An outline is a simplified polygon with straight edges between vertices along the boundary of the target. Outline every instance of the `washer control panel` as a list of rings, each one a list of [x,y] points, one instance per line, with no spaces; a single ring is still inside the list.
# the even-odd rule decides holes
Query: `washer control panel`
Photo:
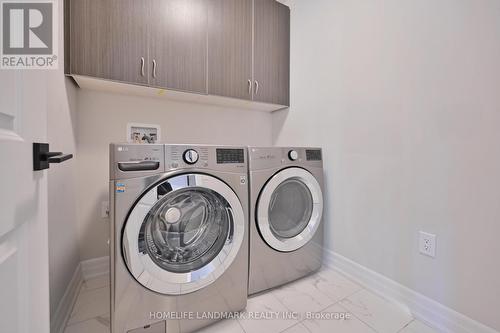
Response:
[[[213,169],[227,171],[243,172],[246,168],[246,149],[243,147],[222,146],[170,145],[165,145],[165,165],[167,170],[173,170],[191,167],[205,169]]]

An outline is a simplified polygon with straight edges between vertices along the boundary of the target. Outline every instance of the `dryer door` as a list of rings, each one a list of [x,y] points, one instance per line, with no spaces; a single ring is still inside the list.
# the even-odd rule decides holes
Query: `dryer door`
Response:
[[[136,280],[148,289],[162,294],[177,295],[193,292],[214,282],[230,265],[236,256],[241,246],[245,232],[245,220],[242,206],[237,196],[228,185],[214,177],[202,174],[184,174],[167,179],[151,188],[139,199],[131,210],[125,225],[122,238],[123,257],[129,270]]]
[[[322,216],[323,204],[323,199],[320,185],[313,175],[304,169],[293,167],[278,172],[269,180],[262,190],[259,197],[256,210],[257,224],[260,233],[267,244],[278,251],[288,252],[297,250],[311,240],[320,224]]]

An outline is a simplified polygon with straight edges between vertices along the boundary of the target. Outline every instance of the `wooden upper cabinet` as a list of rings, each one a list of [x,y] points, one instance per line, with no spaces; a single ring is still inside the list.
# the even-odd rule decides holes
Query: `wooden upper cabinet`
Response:
[[[208,29],[208,94],[217,95],[252,100],[252,36],[253,4],[253,0],[209,0]]]
[[[288,7],[274,0],[65,0],[65,47],[66,57],[65,72],[77,76],[87,76],[122,82],[196,93],[223,96],[242,100],[263,102],[273,109],[289,105],[290,27],[290,11]],[[257,108],[264,105],[251,104]]]
[[[123,0],[65,0],[66,9],[65,13],[70,16],[64,19],[67,25],[66,31],[69,55],[67,54],[69,65],[65,69],[71,74],[89,76],[131,83],[148,84],[148,54],[147,33],[149,6],[147,1]],[[142,66],[144,62],[144,70]]]
[[[149,39],[150,49],[150,84],[154,86],[177,90],[201,93],[207,93],[207,0],[151,0],[150,33]]]
[[[150,8],[149,1],[137,0],[107,0],[110,4],[110,11],[107,19],[110,25],[109,36],[109,44],[110,64],[106,71],[108,79],[131,83],[148,84],[149,63],[148,54],[148,31]]]
[[[72,74],[84,75],[102,78],[107,78],[109,75],[110,55],[109,40],[110,22],[109,18],[110,12],[110,2],[106,0],[66,0],[65,5],[66,40],[65,47],[67,52],[65,61],[66,71]]]
[[[274,0],[254,0],[254,100],[262,102],[284,105],[289,105],[290,56],[290,8]]]

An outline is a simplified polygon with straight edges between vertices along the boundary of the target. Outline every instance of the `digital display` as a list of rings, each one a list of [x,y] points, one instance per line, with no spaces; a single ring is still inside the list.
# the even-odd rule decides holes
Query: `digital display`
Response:
[[[322,157],[321,150],[306,150],[306,159],[309,161],[321,161],[322,159]]]
[[[244,150],[242,149],[216,149],[217,161],[218,165],[219,164],[244,163]]]

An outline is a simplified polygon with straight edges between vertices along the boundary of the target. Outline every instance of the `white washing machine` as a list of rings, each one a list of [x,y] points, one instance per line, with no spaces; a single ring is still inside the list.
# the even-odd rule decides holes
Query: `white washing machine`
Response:
[[[249,147],[250,214],[250,252],[249,275],[249,295],[279,286],[310,274],[318,270],[322,263],[323,229],[322,215],[323,211],[323,176],[322,153],[320,148],[273,147],[269,148]]]
[[[210,324],[227,314],[245,309],[247,300],[248,266],[248,224],[247,149],[242,147],[228,147],[173,145],[110,144],[110,182],[112,227],[111,234],[111,333],[139,332],[162,333],[180,333],[191,332]]]

